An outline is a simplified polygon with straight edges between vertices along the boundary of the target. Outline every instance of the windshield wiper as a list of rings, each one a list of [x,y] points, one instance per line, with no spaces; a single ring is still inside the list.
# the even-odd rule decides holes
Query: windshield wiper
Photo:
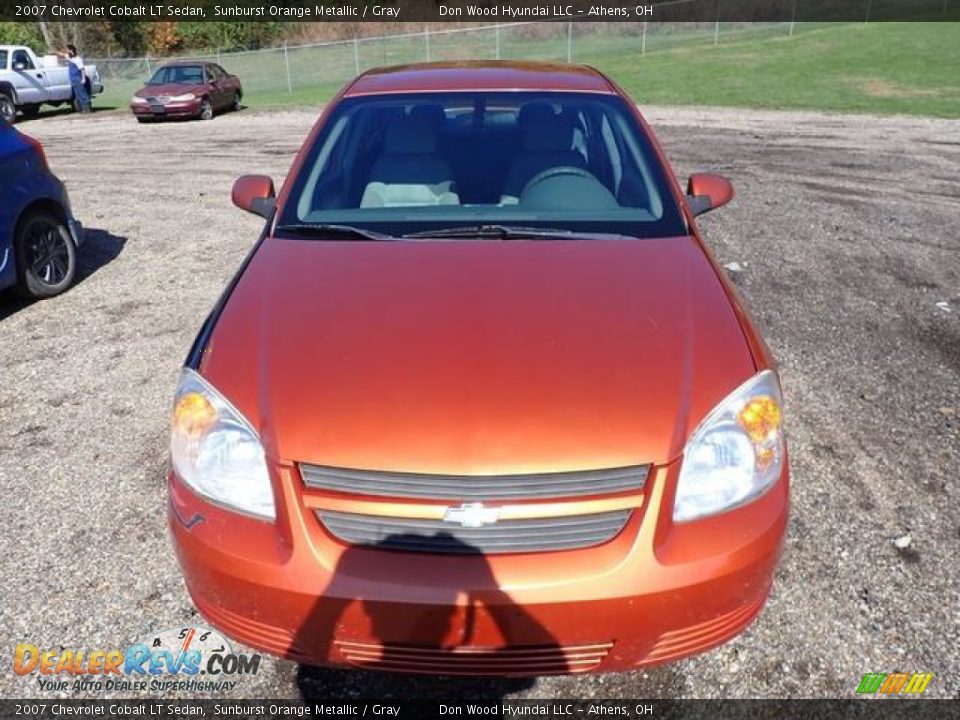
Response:
[[[583,231],[576,231],[563,228],[545,227],[530,227],[493,224],[475,224],[477,225],[457,226],[417,232],[403,235],[402,238],[489,238],[505,240],[520,239],[538,239],[536,238],[571,240],[590,238],[632,238],[632,236],[614,233]]]
[[[337,224],[313,224],[303,223],[301,224],[284,224],[276,227],[276,231],[285,232],[321,238],[352,237],[356,239],[371,241],[384,241],[397,239],[392,236],[349,225]]]
[[[480,237],[504,239],[515,239],[549,237],[557,237],[566,238],[578,235],[572,231],[560,228],[511,226],[496,224],[475,224],[477,225],[457,226],[417,232],[403,235],[404,238],[437,238]]]

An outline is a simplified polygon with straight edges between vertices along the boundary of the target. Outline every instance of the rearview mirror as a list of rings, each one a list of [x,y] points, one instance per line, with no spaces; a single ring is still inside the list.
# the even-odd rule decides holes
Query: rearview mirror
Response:
[[[706,174],[695,174],[690,176],[688,185],[687,198],[688,203],[694,215],[699,215],[727,204],[734,197],[734,189],[730,181],[720,175]]]
[[[259,175],[246,175],[238,178],[235,182],[232,189],[232,201],[237,207],[265,218],[271,215],[275,206],[275,191],[273,182],[270,177]]]

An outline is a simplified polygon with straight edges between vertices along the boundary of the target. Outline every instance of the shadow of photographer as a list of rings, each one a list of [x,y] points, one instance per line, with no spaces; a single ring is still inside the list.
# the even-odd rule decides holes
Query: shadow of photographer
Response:
[[[477,548],[445,531],[431,535],[397,534],[385,537],[374,546],[351,546],[342,555],[328,587],[298,631],[295,643],[317,655],[361,669],[345,670],[299,665],[296,681],[302,698],[308,700],[334,696],[390,698],[454,698],[477,697],[491,702],[532,687],[536,675],[568,672],[567,658],[557,642],[540,623],[499,588],[485,555]],[[410,584],[417,583],[416,601],[403,603],[382,601],[376,593],[385,581],[369,579],[393,563],[392,581],[397,583],[397,570],[415,572]],[[366,585],[371,590],[357,597],[356,588]],[[437,549],[442,549],[444,563],[438,563]],[[416,553],[416,548],[431,549],[430,553]]]

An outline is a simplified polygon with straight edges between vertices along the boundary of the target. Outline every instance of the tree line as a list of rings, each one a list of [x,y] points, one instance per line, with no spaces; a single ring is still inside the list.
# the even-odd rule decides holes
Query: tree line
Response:
[[[39,52],[60,50],[68,44],[75,44],[83,55],[101,57],[163,56],[182,52],[242,49],[257,49],[271,45],[284,37],[284,22],[154,22],[125,20],[114,22],[0,22],[0,44],[29,45]]]

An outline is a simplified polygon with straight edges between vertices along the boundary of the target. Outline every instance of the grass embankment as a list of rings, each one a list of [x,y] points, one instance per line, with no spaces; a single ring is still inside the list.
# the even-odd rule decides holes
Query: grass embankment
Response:
[[[645,54],[641,55],[641,37],[606,34],[577,36],[574,45],[574,62],[592,64],[616,79],[640,104],[673,104],[779,108],[960,117],[960,22],[886,23],[827,25],[798,25],[792,38],[786,34],[786,24],[723,34],[715,47],[712,32],[650,33]],[[245,88],[244,103],[250,107],[307,106],[325,103],[359,68],[423,61],[425,53],[422,38],[362,42],[356,54],[352,43],[326,47],[305,48],[223,56],[224,67],[240,76]],[[436,36],[431,46],[431,59],[493,58],[492,34]],[[503,58],[566,60],[566,38],[525,41],[504,39],[500,49]],[[100,104],[124,107],[130,95],[144,80],[139,74],[109,81]],[[288,92],[287,67],[292,90]]]
[[[638,102],[652,104],[680,104],[807,109],[890,114],[907,114],[960,117],[960,23],[902,23],[852,24],[804,32],[799,35],[669,50],[639,58],[634,55],[596,57],[594,64],[614,77]]]

